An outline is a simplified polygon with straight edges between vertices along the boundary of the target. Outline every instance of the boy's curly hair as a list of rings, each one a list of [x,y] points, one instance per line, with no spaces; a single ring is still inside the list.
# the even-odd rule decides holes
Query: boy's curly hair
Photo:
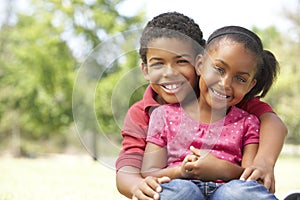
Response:
[[[144,63],[147,63],[147,59],[146,57],[148,44],[153,40],[159,38],[177,38],[183,40],[191,39],[193,44],[193,48],[195,49],[196,53],[200,53],[205,46],[205,41],[203,38],[203,34],[198,24],[194,22],[194,20],[180,13],[176,12],[168,12],[159,15],[155,17],[150,21],[147,24],[142,33],[140,40],[140,46],[139,53],[141,58]]]

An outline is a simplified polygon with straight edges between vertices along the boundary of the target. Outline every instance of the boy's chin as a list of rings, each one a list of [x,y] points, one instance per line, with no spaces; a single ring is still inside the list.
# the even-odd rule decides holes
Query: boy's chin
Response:
[[[170,96],[162,95],[165,103],[168,104],[173,104],[181,102],[181,99],[179,99],[175,96]]]

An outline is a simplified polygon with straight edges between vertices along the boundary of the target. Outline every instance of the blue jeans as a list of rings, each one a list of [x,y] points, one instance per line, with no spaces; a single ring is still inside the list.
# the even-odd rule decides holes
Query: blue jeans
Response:
[[[161,185],[163,190],[160,194],[160,200],[196,200],[251,200],[255,199],[262,200],[278,200],[274,195],[269,193],[267,189],[262,185],[254,181],[248,181],[234,180],[229,182],[225,184],[217,184],[213,182],[204,182],[197,180],[191,180],[175,179],[167,183]]]

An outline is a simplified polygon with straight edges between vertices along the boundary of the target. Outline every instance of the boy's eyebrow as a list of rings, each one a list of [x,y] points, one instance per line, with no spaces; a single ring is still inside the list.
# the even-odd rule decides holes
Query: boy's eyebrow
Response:
[[[162,58],[156,57],[152,57],[149,59],[149,63],[150,62],[154,60],[164,60]]]
[[[179,54],[181,55],[177,55],[176,58],[187,57],[193,57],[189,54]]]
[[[217,59],[215,60],[220,62],[227,67],[229,67],[229,65],[227,63],[220,59]],[[242,72],[238,72],[238,74],[243,75],[248,75],[250,77],[251,76],[249,72],[244,72],[240,71]]]
[[[175,58],[189,57],[193,57],[189,54],[179,54],[181,55],[176,55]],[[163,58],[157,57],[151,57],[149,60],[149,62],[153,60],[163,60]]]

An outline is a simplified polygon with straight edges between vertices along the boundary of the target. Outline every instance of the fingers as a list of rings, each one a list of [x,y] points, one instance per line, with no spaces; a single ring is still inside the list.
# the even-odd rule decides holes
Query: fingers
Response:
[[[162,191],[162,187],[159,185],[161,184],[169,182],[171,179],[168,177],[164,176],[162,177],[157,179],[157,183],[159,184],[154,184],[157,186],[155,187],[154,185],[153,189],[154,187],[156,192],[157,192],[154,196],[154,199],[159,199],[159,195],[157,193],[160,193]]]
[[[274,194],[275,192],[275,181],[273,181],[269,189],[269,192]]]
[[[261,179],[262,175],[259,170],[255,170],[253,171],[252,171],[251,175],[245,180],[256,180]]]
[[[268,176],[266,176],[263,181],[264,186],[268,189],[270,193],[275,193],[275,182],[274,177]]]
[[[198,160],[198,156],[194,155],[188,155],[187,157],[187,161],[190,162],[194,162]]]
[[[190,146],[190,149],[193,154],[200,157],[201,155],[201,154],[200,150],[195,148],[196,147]]]
[[[183,166],[186,173],[193,173],[193,172],[196,167],[195,165],[197,164],[194,162],[189,162],[187,163]]]
[[[159,200],[159,195],[155,197],[157,198],[155,199],[154,197],[152,198],[145,195],[140,191],[136,193],[132,198],[132,200],[154,200],[152,199],[156,200]]]
[[[182,163],[182,165],[184,168],[184,170],[191,171],[195,166],[196,161],[200,158],[199,157],[194,155],[189,155],[187,156],[186,157],[186,162]]]
[[[158,178],[158,183],[161,184],[169,182],[171,179],[169,177],[165,176],[164,176],[160,178]]]
[[[248,180],[248,179],[252,174],[254,170],[251,168],[246,168],[242,174],[240,178],[240,180]]]
[[[260,171],[261,170],[250,168],[252,167],[249,167],[245,169],[240,178],[240,180],[249,180],[247,181],[253,180],[257,180],[262,179],[262,175]]]
[[[133,195],[132,200],[154,200],[152,199],[158,200],[159,199],[159,195],[158,194],[158,198],[155,199],[154,197],[152,198],[148,196],[146,196],[143,192],[139,191],[137,192]]]
[[[138,199],[135,195],[134,197],[133,195],[132,200],[138,200]]]
[[[132,199],[139,200],[148,200],[159,199],[159,195],[157,191],[161,191],[162,190],[159,182],[158,179],[150,176],[148,177],[147,177],[140,183],[135,191],[133,196]],[[166,178],[162,178],[162,181],[166,181]]]
[[[160,183],[158,178],[155,178],[150,176],[145,178],[145,182],[146,182],[148,186],[149,187],[145,188],[145,191],[147,195],[152,197],[153,196],[158,195],[157,192],[161,192],[162,189],[160,185],[162,183]],[[169,177],[161,177],[163,178],[159,178],[163,181]]]
[[[251,180],[255,180],[262,184],[268,189],[270,193],[275,193],[275,182],[274,177],[273,177],[269,175],[265,176],[262,171],[255,168],[256,169],[250,167],[246,168],[240,178],[240,180],[247,180],[247,181]]]

